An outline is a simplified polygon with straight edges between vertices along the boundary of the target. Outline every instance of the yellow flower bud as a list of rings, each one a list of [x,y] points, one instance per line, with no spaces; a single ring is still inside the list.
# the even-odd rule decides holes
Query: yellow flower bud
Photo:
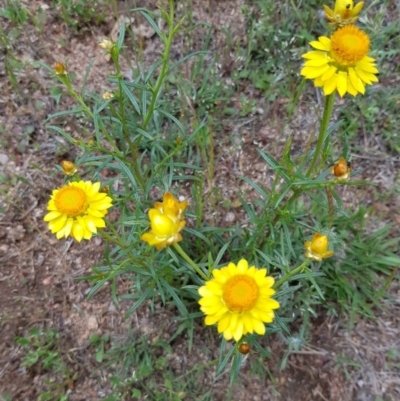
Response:
[[[64,64],[60,62],[56,62],[54,66],[54,70],[57,75],[66,75],[67,73],[67,72],[66,68]]]
[[[63,170],[64,174],[69,176],[75,174],[77,171],[77,167],[73,162],[66,160],[64,160],[60,163]]]
[[[112,99],[114,96],[115,95],[107,91],[105,91],[102,96],[103,99],[106,100]]]
[[[322,259],[328,258],[335,253],[332,251],[328,251],[329,243],[327,236],[320,233],[315,233],[311,241],[305,241],[305,256],[310,259],[320,262],[322,261]]]
[[[351,166],[342,156],[334,165],[330,170],[332,174],[336,176],[338,180],[339,181],[347,181],[350,177],[351,170]]]
[[[110,52],[114,46],[114,42],[108,39],[104,39],[98,43],[100,47],[108,52]]]
[[[159,250],[174,243],[182,241],[182,237],[180,232],[186,225],[185,219],[183,212],[187,206],[187,201],[179,202],[170,192],[164,193],[163,202],[156,202],[153,208],[149,210],[148,214],[151,226],[151,230],[141,236],[141,239],[152,246],[156,246],[156,249]]]
[[[336,0],[335,3],[334,10],[327,6],[323,5],[325,12],[326,17],[330,25],[335,25],[339,27],[343,26],[347,24],[353,24],[358,20],[358,15],[361,11],[364,5],[363,1],[357,3],[355,7],[353,0]]]
[[[246,342],[244,342],[240,344],[238,348],[240,353],[244,355],[245,355],[249,353],[251,349],[250,345]]]

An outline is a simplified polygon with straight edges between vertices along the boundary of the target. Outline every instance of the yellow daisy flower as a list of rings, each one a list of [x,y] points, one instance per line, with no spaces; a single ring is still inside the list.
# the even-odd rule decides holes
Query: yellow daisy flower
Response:
[[[320,262],[322,261],[322,259],[328,258],[335,253],[332,251],[328,251],[329,243],[327,236],[320,233],[315,233],[311,241],[305,241],[305,250],[306,248],[305,256],[310,259]]]
[[[218,322],[217,331],[222,334],[227,341],[233,339],[238,342],[245,334],[254,332],[260,335],[266,334],[265,324],[274,321],[274,310],[279,308],[279,303],[270,297],[276,293],[272,288],[274,284],[274,278],[268,276],[265,268],[257,269],[253,266],[249,268],[248,262],[242,258],[237,265],[231,262],[226,266],[212,271],[213,277],[197,290],[201,297],[199,301],[201,311],[206,315],[205,324],[210,326]]]
[[[107,209],[112,206],[112,199],[105,193],[99,193],[101,182],[93,183],[89,181],[80,181],[78,182],[72,182],[58,189],[53,190],[47,209],[50,212],[44,216],[44,221],[48,222],[51,232],[56,234],[57,239],[70,236],[79,242],[83,239],[90,239],[93,234],[97,232],[97,228],[105,227],[105,223],[103,218],[107,213]]]
[[[318,41],[313,41],[309,43],[315,50],[306,53],[301,56],[306,60],[301,75],[308,79],[313,79],[316,87],[322,87],[325,95],[331,95],[336,89],[342,98],[347,92],[354,96],[360,93],[365,94],[365,85],[372,85],[373,82],[378,82],[376,75],[379,72],[375,66],[375,60],[367,55],[369,51],[370,44],[370,40],[367,34],[353,25],[347,25],[334,32],[330,38],[323,36],[319,37]]]
[[[357,3],[355,7],[353,0],[336,0],[335,3],[334,10],[327,6],[323,5],[325,12],[326,17],[328,20],[330,25],[342,26],[348,24],[353,24],[358,20],[358,15],[362,9],[364,5],[364,1]]]
[[[182,237],[180,233],[186,224],[183,212],[187,206],[187,201],[179,202],[170,192],[164,193],[163,202],[156,202],[153,208],[149,210],[148,214],[150,222],[151,228],[150,232],[146,233],[141,236],[141,239],[152,246],[156,246],[156,249],[159,250],[174,243],[182,241]]]

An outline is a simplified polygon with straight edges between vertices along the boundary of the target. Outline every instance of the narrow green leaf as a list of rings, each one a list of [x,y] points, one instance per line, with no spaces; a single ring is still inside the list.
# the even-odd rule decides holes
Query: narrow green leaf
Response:
[[[132,93],[126,85],[124,81],[121,79],[120,81],[121,87],[123,91],[128,98],[130,102],[134,108],[138,115],[141,115],[140,107],[138,102]]]

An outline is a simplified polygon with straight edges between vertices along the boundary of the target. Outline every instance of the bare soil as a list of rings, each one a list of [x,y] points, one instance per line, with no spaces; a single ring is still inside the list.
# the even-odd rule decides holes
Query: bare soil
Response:
[[[4,57],[0,58],[0,123],[3,128],[0,143],[0,174],[7,178],[0,186],[0,400],[34,401],[49,387],[48,381],[58,382],[63,375],[20,366],[26,353],[15,341],[15,337],[27,335],[30,328],[54,328],[61,334],[57,347],[73,379],[60,384],[60,388],[68,392],[70,400],[101,400],[111,392],[110,375],[114,372],[113,367],[105,367],[96,362],[94,350],[89,341],[90,334],[107,334],[123,342],[132,331],[136,338],[145,335],[151,344],[161,338],[167,341],[174,336],[178,324],[173,322],[174,311],[160,306],[153,312],[145,305],[127,319],[123,316],[130,305],[126,302],[114,303],[107,285],[88,301],[90,282],[76,279],[91,274],[92,268],[102,257],[102,238],[79,244],[71,240],[58,241],[51,234],[42,220],[50,191],[60,184],[61,174],[53,167],[64,159],[74,159],[78,151],[47,130],[44,122],[47,116],[57,110],[56,102],[49,94],[56,83],[43,68],[39,68],[32,62],[41,61],[53,66],[56,61],[68,61],[68,69],[77,75],[76,84],[81,84],[89,60],[95,60],[87,83],[89,90],[99,93],[110,89],[107,79],[113,68],[104,56],[97,42],[111,34],[116,21],[111,8],[104,23],[74,32],[60,20],[49,2],[35,0],[22,2],[33,14],[42,7],[48,15],[41,34],[30,22],[24,26],[14,50],[17,58],[27,62],[26,68],[17,73],[18,86],[13,88],[4,67]],[[279,337],[269,337],[266,345],[271,349],[272,360],[262,360],[253,352],[246,358],[232,397],[236,401],[278,400],[293,401],[400,401],[400,288],[396,282],[391,287],[392,299],[383,301],[384,308],[378,311],[375,321],[359,319],[351,331],[345,319],[330,316],[311,323],[314,328],[308,346],[290,355],[286,369],[279,371],[277,363],[287,347]],[[278,153],[291,133],[296,132],[295,149],[304,143],[316,121],[313,111],[302,110],[288,127],[279,125],[279,107],[269,112],[264,110],[241,125],[223,121],[216,152],[216,161],[219,165],[213,185],[222,188],[223,196],[234,204],[238,199],[238,188],[251,194],[250,189],[236,176],[243,174],[256,181],[267,181],[270,177],[256,151],[257,147]],[[222,31],[223,26],[235,32],[233,41],[245,41],[245,25],[240,10],[243,0],[215,1],[193,1],[193,20],[210,23],[214,28],[212,51],[226,49],[226,38]],[[216,334],[198,324],[192,351],[187,350],[187,339],[180,335],[170,343],[172,352],[167,353],[168,366],[176,376],[182,375],[202,361],[206,363],[219,355],[219,340]],[[383,192],[394,182],[400,162],[387,153],[385,175],[381,174],[381,162],[369,137],[359,137],[358,141],[365,144],[365,152],[359,163]],[[382,224],[389,220],[400,222],[399,198],[389,197],[386,203],[375,202],[373,193],[347,189],[348,203],[356,207],[356,201],[374,204]],[[216,379],[214,366],[201,371],[197,379],[198,394],[183,399],[200,401],[202,395],[211,390],[215,400],[226,400],[229,380],[228,373]],[[160,45],[156,37],[146,31],[140,19],[131,24],[142,36],[146,63],[154,61]],[[243,216],[238,208],[233,208],[219,217],[221,224],[231,224]],[[63,122],[64,128],[74,136],[79,138],[80,122],[67,117]],[[250,371],[250,360],[257,361],[268,368],[270,375],[261,377]],[[179,58],[184,52],[179,41],[174,48],[174,57]],[[226,74],[232,61],[227,51],[225,64],[220,69]],[[262,94],[254,91],[259,109],[263,110]],[[156,9],[155,1],[136,5]],[[121,292],[130,284],[121,279],[118,286]],[[3,20],[5,32],[13,25]],[[69,107],[68,100],[63,98],[61,107]],[[127,5],[120,3],[121,15]],[[128,75],[129,65],[127,61],[124,67]],[[250,168],[248,160],[254,161]]]

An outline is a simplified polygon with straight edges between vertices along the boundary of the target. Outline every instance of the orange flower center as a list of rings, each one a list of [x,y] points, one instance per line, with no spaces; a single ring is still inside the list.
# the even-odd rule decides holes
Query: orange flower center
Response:
[[[368,35],[354,25],[348,25],[338,30],[331,36],[331,52],[332,56],[338,64],[345,66],[354,65],[363,59],[368,53],[370,45],[370,40]]]
[[[74,186],[65,186],[60,189],[57,193],[54,200],[57,210],[62,213],[70,217],[75,217],[82,214],[86,210],[88,205],[87,198],[86,194],[84,190],[78,187]]]
[[[237,312],[245,312],[251,310],[255,305],[259,297],[259,288],[257,284],[253,278],[246,275],[236,275],[228,280],[225,284],[223,289],[223,293],[222,297],[229,310]]]

